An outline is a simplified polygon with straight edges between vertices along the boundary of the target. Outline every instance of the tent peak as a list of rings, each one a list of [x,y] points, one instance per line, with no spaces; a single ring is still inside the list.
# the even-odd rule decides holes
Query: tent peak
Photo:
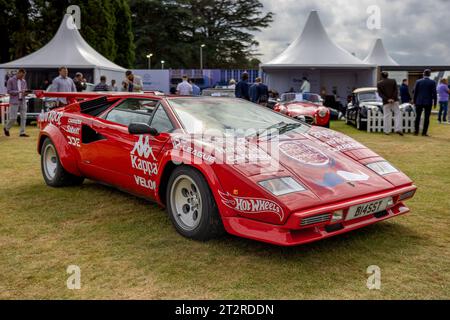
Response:
[[[22,67],[28,69],[56,68],[62,66],[66,66],[70,68],[74,68],[101,69],[114,71],[125,72],[126,70],[106,58],[89,45],[83,38],[75,24],[74,20],[70,14],[65,14],[59,27],[53,38],[43,47],[31,54],[11,62],[0,65],[0,68],[9,69],[20,68]]]
[[[369,54],[364,61],[365,62],[371,64],[373,64],[379,66],[398,66],[399,64],[388,54],[386,49],[381,38],[376,38],[373,44],[369,53]]]
[[[263,66],[289,65],[294,66],[299,66],[303,65],[312,66],[335,66],[339,65],[356,66],[363,66],[368,65],[336,44],[331,40],[324,27],[320,18],[317,10],[313,10],[309,14],[304,27],[300,35],[292,44],[277,57]]]

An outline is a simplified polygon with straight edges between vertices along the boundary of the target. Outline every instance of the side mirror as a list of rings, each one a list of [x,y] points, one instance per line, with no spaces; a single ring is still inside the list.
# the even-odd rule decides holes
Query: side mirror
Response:
[[[144,123],[131,123],[128,128],[129,133],[133,135],[136,135],[149,134],[153,136],[158,136],[159,134],[159,132],[155,129]]]

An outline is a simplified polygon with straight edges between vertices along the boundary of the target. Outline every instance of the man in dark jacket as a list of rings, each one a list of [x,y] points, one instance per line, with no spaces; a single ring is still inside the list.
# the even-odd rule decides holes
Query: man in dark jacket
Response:
[[[268,91],[268,87],[264,84],[262,83],[262,79],[260,78],[256,78],[255,83],[256,84],[251,85],[249,89],[249,92],[250,100],[255,103],[263,105],[266,105],[268,101],[268,95],[269,95]]]
[[[406,79],[404,79],[400,88],[400,92],[401,102],[402,104],[406,103],[410,103],[412,99],[411,100],[411,96],[409,90],[408,80]]]
[[[241,98],[246,100],[250,100],[249,93],[249,86],[248,81],[249,77],[248,73],[243,73],[241,79],[242,80],[238,82],[235,89],[235,94],[236,98]]]
[[[386,71],[381,73],[382,80],[378,82],[377,86],[379,95],[383,101],[384,127],[384,132],[387,136],[391,133],[392,129],[392,113],[394,113],[395,131],[399,135],[403,136],[402,127],[402,117],[399,106],[399,97],[397,84],[395,79],[388,79],[389,75]]]
[[[87,87],[86,82],[84,78],[82,73],[78,72],[73,80],[74,83],[76,88],[77,92],[81,92],[85,90],[86,90]]]
[[[422,113],[423,111],[425,114],[424,125],[422,135],[424,136],[428,136],[428,131],[432,107],[437,105],[437,85],[435,81],[430,79],[431,74],[431,70],[428,69],[424,71],[424,77],[416,82],[414,93],[414,103],[416,107],[415,134],[415,135],[419,135],[420,124]]]

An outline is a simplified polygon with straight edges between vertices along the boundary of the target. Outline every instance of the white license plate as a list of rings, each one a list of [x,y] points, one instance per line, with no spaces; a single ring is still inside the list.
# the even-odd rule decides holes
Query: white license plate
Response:
[[[355,219],[363,217],[383,211],[388,207],[388,203],[390,202],[391,198],[384,198],[386,199],[382,199],[375,201],[359,205],[351,207],[348,212],[346,219],[346,221]]]

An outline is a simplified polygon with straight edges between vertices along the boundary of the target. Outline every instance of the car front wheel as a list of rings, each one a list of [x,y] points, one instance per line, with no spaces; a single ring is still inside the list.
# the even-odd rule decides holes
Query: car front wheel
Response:
[[[41,167],[43,176],[46,184],[52,187],[60,187],[78,185],[83,183],[84,179],[83,177],[79,177],[71,174],[66,171],[61,164],[56,148],[51,140],[48,137],[44,142],[41,149]]]
[[[175,169],[169,180],[166,196],[167,210],[170,218],[177,231],[185,237],[201,241],[206,241],[216,237],[223,233],[223,225],[212,193],[204,177],[196,170],[187,166],[182,166]]]

